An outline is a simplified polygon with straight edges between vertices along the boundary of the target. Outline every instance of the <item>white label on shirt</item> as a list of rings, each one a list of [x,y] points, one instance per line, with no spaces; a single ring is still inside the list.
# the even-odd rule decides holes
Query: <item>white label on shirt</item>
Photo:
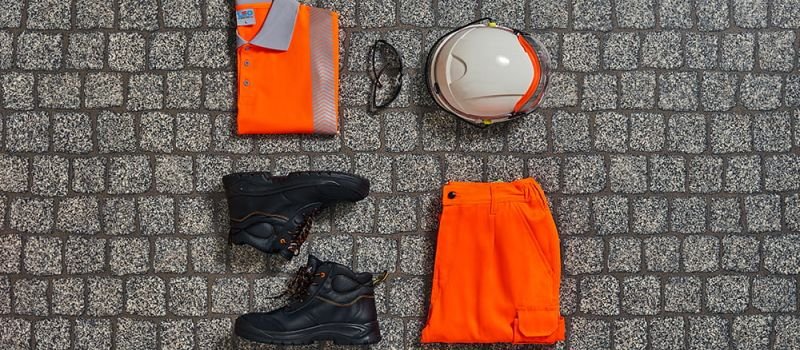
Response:
[[[255,25],[254,9],[244,9],[236,11],[237,26],[246,26]]]

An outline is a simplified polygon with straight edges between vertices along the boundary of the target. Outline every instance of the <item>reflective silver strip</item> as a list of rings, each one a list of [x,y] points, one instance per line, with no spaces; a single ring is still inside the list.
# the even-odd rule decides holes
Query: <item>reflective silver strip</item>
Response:
[[[313,121],[314,134],[338,134],[338,114],[337,105],[338,91],[336,91],[335,76],[339,62],[334,60],[334,53],[338,53],[338,40],[334,42],[334,31],[338,29],[338,25],[334,26],[334,18],[335,14],[328,10],[312,7],[310,14],[311,67],[312,87]]]
[[[251,44],[266,48],[282,51],[288,50],[293,34],[296,20],[300,5],[297,0],[275,0],[270,8],[268,15],[261,29],[250,42]],[[237,5],[242,5],[258,3],[269,3],[269,2],[253,0],[237,0]],[[237,33],[237,47],[247,43]]]

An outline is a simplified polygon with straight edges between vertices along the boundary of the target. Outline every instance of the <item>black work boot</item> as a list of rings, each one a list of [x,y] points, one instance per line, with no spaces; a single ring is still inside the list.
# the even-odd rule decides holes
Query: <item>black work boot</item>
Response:
[[[356,175],[337,172],[293,172],[286,176],[272,176],[266,172],[231,173],[222,178],[227,197],[230,219],[230,241],[236,244],[248,244],[266,253],[278,253],[288,260],[298,253],[310,230],[312,217],[323,209],[339,201],[359,201],[369,194],[369,181]]]
[[[290,304],[274,311],[263,313],[250,313],[240,316],[235,323],[235,333],[239,336],[252,341],[274,344],[309,344],[315,341],[332,340],[335,344],[348,345],[372,344],[381,340],[375,303],[373,277],[371,273],[355,273],[346,266],[332,262],[323,262],[309,255],[308,265],[300,269],[290,283],[286,294],[290,296]]]

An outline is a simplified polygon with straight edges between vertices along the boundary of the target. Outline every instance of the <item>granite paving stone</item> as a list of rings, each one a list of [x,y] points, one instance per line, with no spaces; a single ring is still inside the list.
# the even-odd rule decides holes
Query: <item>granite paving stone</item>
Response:
[[[590,111],[601,110],[607,110],[616,109],[617,105],[617,81],[616,76],[605,74],[594,74],[585,76],[583,89],[584,89],[582,109]]]
[[[144,238],[114,238],[109,241],[109,266],[112,272],[116,275],[139,274],[143,274],[149,269],[150,253],[148,240]]]
[[[687,272],[713,272],[719,269],[718,257],[719,253],[719,239],[713,236],[698,235],[694,235],[685,238],[682,243],[683,270]]]
[[[641,259],[641,240],[633,237],[612,237],[609,242],[608,259],[608,270],[614,272],[636,272],[640,271]]]
[[[564,35],[562,46],[562,60],[563,68],[569,71],[588,72],[598,70],[600,62],[600,39],[597,35],[590,33],[569,33]]]
[[[800,345],[800,337],[798,337],[797,332],[800,331],[800,319],[795,316],[777,316],[774,324],[775,336],[774,344],[776,349],[791,349]]]
[[[157,343],[156,332],[156,324],[151,321],[141,320],[129,318],[120,318],[117,324],[117,332],[114,341],[117,349],[121,349],[130,350],[148,348],[155,348]]]
[[[771,328],[774,319],[770,316],[762,315],[744,315],[735,317],[732,322],[731,333],[732,342],[740,349],[759,349],[769,347]]]
[[[645,349],[647,345],[647,321],[643,318],[627,318],[614,321],[614,329],[613,334],[614,344],[614,348],[619,349]]]
[[[777,75],[753,74],[746,74],[743,78],[740,84],[740,94],[743,106],[752,110],[773,110],[779,107],[781,104],[780,92],[782,88],[782,77]]]
[[[574,18],[573,23],[573,28],[577,30],[609,31],[612,27],[611,17],[612,9],[611,1],[605,0],[578,0],[572,2],[572,9]]]
[[[33,334],[35,341],[35,349],[61,349],[65,350],[71,348],[71,341],[70,336],[71,330],[71,324],[70,320],[63,318],[52,318],[36,321],[33,326]]]
[[[724,275],[718,275],[710,278],[706,281],[706,307],[711,311],[717,313],[741,313],[746,309],[749,303],[750,283],[748,276]]]
[[[3,31],[4,32],[0,32],[0,69],[10,69],[14,64],[14,59],[13,50],[14,42],[13,44],[14,37],[11,33]]]
[[[736,25],[742,28],[763,28],[767,26],[768,2],[767,0],[733,0],[732,16]]]
[[[134,32],[109,33],[107,50],[108,54],[107,60],[110,70],[128,72],[140,71],[145,68],[146,54],[146,40],[140,33]]]
[[[562,28],[567,28],[569,17],[568,1],[564,0],[557,0],[549,2],[529,2],[529,7],[531,27],[535,29]]]
[[[706,210],[707,204],[705,199],[701,197],[687,197],[685,198],[676,198],[671,201],[670,208],[671,211],[669,220],[672,231],[683,233],[695,234],[704,232],[706,228]]]
[[[717,349],[730,347],[730,326],[728,320],[717,316],[702,316],[698,317],[688,317],[689,329],[689,333],[697,336],[689,338],[689,349],[709,349],[713,348]]]
[[[667,231],[667,200],[662,197],[646,197],[633,200],[633,229],[634,233],[647,234],[661,233]]]
[[[661,350],[668,349],[680,349],[684,348],[686,335],[684,330],[685,328],[685,319],[682,317],[658,317],[651,320],[649,324],[649,331],[651,342],[651,348]]]
[[[546,95],[543,99],[540,107],[544,108],[565,107],[578,106],[578,87],[576,75],[568,73],[555,72],[551,75],[550,80],[549,89],[552,93]]]
[[[782,31],[776,32],[759,33],[758,39],[759,41],[758,50],[759,66],[766,71],[791,71],[794,65],[795,49],[793,44],[795,41],[795,33],[791,31]]]
[[[47,316],[49,312],[48,307],[48,298],[47,294],[48,284],[47,280],[37,279],[19,279],[15,281],[13,288],[13,305],[14,313],[19,315],[42,316]]]
[[[736,103],[735,97],[738,78],[735,74],[716,72],[704,72],[702,78],[700,90],[700,103],[704,111],[727,111],[734,107]]]
[[[64,248],[64,263],[66,267],[66,273],[73,274],[86,274],[97,273],[103,271],[106,265],[106,239],[102,238],[87,238],[76,236],[71,236],[65,241]]]
[[[696,277],[669,277],[664,285],[664,310],[668,312],[678,312],[699,313],[702,308],[701,302],[702,296],[702,283],[700,279]]]
[[[574,333],[574,339],[571,340],[571,348],[583,350],[606,348],[611,346],[611,334],[609,322],[605,320],[591,319],[577,317],[572,320],[571,326]]]
[[[66,57],[66,68],[89,70],[98,70],[105,67],[104,59],[106,55],[106,38],[105,33],[97,32],[90,32],[86,33],[80,32],[69,35],[69,42]]]
[[[705,69],[712,69],[716,67],[718,48],[718,38],[716,35],[704,34],[689,34],[686,38],[686,64],[688,68]]]
[[[741,223],[741,203],[735,198],[714,198],[710,201],[709,208],[709,226],[712,232],[740,232],[742,228]]]
[[[75,321],[74,330],[74,345],[76,349],[87,350],[93,349],[110,348],[112,343],[111,340],[112,327],[110,321],[106,319],[79,319]]]
[[[728,71],[750,71],[754,66],[754,57],[755,37],[753,33],[731,33],[722,35],[720,49],[719,53],[720,59],[719,67],[723,70]]]
[[[697,28],[701,31],[717,31],[726,29],[730,26],[729,19],[729,2],[722,0],[711,0],[707,1],[696,2],[695,5],[697,20]]]
[[[580,285],[580,311],[588,314],[604,316],[616,315],[619,314],[619,299],[620,289],[619,282],[614,276],[588,276],[582,279]]]
[[[83,279],[77,278],[60,278],[52,280],[52,313],[59,315],[72,315],[76,316],[82,314],[85,305],[84,296],[85,284]]]
[[[584,234],[588,232],[590,227],[590,206],[588,198],[572,197],[563,197],[557,203],[554,218],[560,230],[560,234],[565,235],[573,235]]]
[[[191,320],[182,320],[170,320],[161,322],[159,326],[159,334],[161,341],[161,348],[166,349],[175,350],[192,349],[195,347],[194,338],[194,322]]]
[[[800,17],[797,12],[800,8],[797,3],[787,0],[776,0],[773,5],[772,24],[782,28],[796,28],[800,27]]]
[[[800,273],[800,258],[798,258],[798,252],[800,252],[800,235],[794,234],[785,234],[777,236],[768,236],[763,243],[763,260],[764,268],[772,273],[785,274],[795,274]]]
[[[711,149],[713,153],[726,153],[745,152],[751,150],[752,137],[751,131],[751,119],[749,115],[745,114],[716,114],[712,116],[710,136]]]
[[[656,236],[644,240],[644,251],[645,263],[647,270],[657,272],[675,272],[679,270],[679,262],[681,257],[680,250],[680,243],[678,238],[674,236]]]

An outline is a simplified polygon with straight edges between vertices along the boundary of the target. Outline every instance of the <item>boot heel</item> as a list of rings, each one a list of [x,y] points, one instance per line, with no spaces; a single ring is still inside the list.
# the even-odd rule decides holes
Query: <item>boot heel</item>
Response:
[[[360,332],[357,336],[353,337],[343,336],[336,336],[332,337],[334,344],[339,345],[362,345],[373,344],[377,343],[381,341],[382,337],[380,333],[378,322],[371,322],[362,326],[364,326],[367,328],[364,332]]]

